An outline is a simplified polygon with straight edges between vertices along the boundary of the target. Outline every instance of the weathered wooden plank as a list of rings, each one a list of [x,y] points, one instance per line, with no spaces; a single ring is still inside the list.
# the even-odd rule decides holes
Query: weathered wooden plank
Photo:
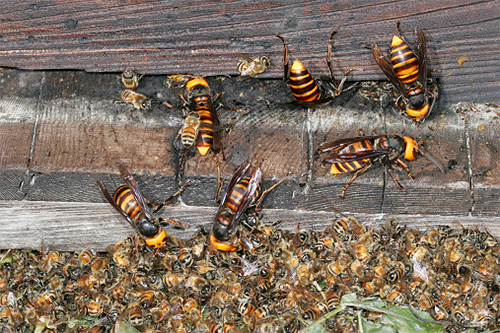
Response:
[[[33,136],[34,124],[32,123],[6,122],[0,122],[0,165],[2,168],[25,167],[29,166],[31,154],[31,145]]]
[[[0,66],[36,69],[83,69],[89,71],[119,71],[127,64],[132,64],[142,72],[159,74],[185,72],[210,75],[235,74],[238,53],[270,56],[273,65],[263,77],[281,77],[282,45],[274,35],[280,33],[290,42],[291,56],[300,58],[315,75],[328,73],[324,61],[328,37],[334,28],[340,30],[335,39],[334,60],[337,74],[352,66],[363,67],[365,71],[352,73],[355,80],[385,79],[368,51],[362,47],[375,41],[386,47],[395,31],[395,21],[399,19],[408,39],[414,42],[413,27],[418,25],[428,34],[430,67],[439,70],[433,75],[441,80],[444,101],[498,102],[499,83],[492,74],[499,72],[500,48],[498,41],[498,27],[500,16],[498,1],[419,1],[403,0],[394,2],[364,1],[342,1],[332,2],[324,0],[305,2],[297,1],[282,3],[267,1],[251,6],[241,0],[221,3],[202,1],[147,1],[123,5],[107,2],[86,3],[63,0],[53,0],[42,3],[30,4],[20,1],[11,1],[1,4],[0,9],[10,17],[1,22]]]
[[[339,211],[354,213],[378,213],[467,215],[469,211],[480,216],[496,216],[494,197],[500,184],[497,172],[499,119],[496,106],[461,104],[438,107],[420,128],[393,109],[392,88],[388,85],[366,83],[339,96],[327,106],[311,109],[289,104],[291,97],[287,87],[281,80],[247,80],[219,77],[208,79],[215,92],[226,92],[221,101],[231,107],[249,109],[223,139],[226,158],[221,164],[226,186],[235,169],[242,161],[249,159],[262,166],[266,187],[291,172],[289,180],[270,195],[265,204],[270,208]],[[145,195],[153,201],[161,201],[175,189],[175,171],[178,155],[172,144],[182,120],[182,113],[156,103],[151,111],[130,111],[128,106],[116,104],[121,88],[119,77],[113,74],[89,74],[82,72],[37,72],[37,89],[20,89],[22,96],[10,104],[16,83],[24,87],[28,74],[18,70],[4,70],[9,90],[2,93],[0,105],[9,105],[1,115],[2,124],[10,126],[25,126],[26,130],[13,133],[26,148],[33,146],[32,162],[28,164],[26,152],[9,165],[2,165],[0,200],[26,199],[34,201],[105,202],[96,185],[96,180],[103,180],[111,191],[124,183],[117,173],[117,164],[124,163],[134,172]],[[428,160],[421,157],[409,164],[416,181],[408,181],[404,172],[395,171],[408,190],[400,191],[389,181],[385,195],[382,190],[383,174],[381,168],[374,168],[359,178],[350,188],[344,201],[338,199],[341,189],[351,176],[332,177],[315,152],[321,142],[358,134],[358,128],[367,134],[396,132],[424,140],[423,149],[447,169],[444,175]],[[216,186],[215,164],[210,157],[201,157],[194,152],[187,157],[186,183],[193,184],[183,195],[184,202],[198,206],[215,206],[213,199]],[[175,104],[181,103],[176,91],[164,88],[162,76],[145,76],[141,82],[140,90],[157,101],[168,100]],[[235,113],[221,108],[220,113],[221,124],[236,117]],[[1,142],[10,150],[12,137],[4,137]],[[480,189],[491,185],[491,192],[473,192],[475,187]]]
[[[22,200],[26,195],[26,188],[30,181],[30,174],[24,170],[20,169],[14,169],[12,170],[3,170],[0,173],[0,200]]]
[[[176,132],[173,128],[161,127],[126,126],[125,127],[93,124],[87,124],[83,122],[66,123],[41,121],[39,127],[33,160],[32,168],[39,172],[47,172],[61,170],[69,171],[86,170],[95,170],[112,172],[116,171],[117,165],[123,163],[132,168],[139,163],[141,169],[149,169],[161,171],[167,174],[173,174],[175,167],[170,163],[171,155],[165,141],[174,136]]]
[[[56,250],[76,251],[92,248],[99,251],[105,250],[108,245],[117,243],[128,235],[132,235],[134,231],[126,222],[109,204],[99,203],[12,201],[0,201],[0,227],[3,231],[0,235],[0,248],[27,248],[40,249],[42,240],[47,247]],[[405,224],[413,228],[425,229],[439,225],[447,225],[453,227],[478,227],[484,227],[497,237],[500,236],[500,221],[498,217],[492,218],[484,218],[461,216],[439,216],[366,214],[352,214],[362,223],[372,225],[383,225],[386,221],[394,218],[398,223]],[[312,211],[299,211],[266,209],[262,211],[264,223],[272,224],[281,221],[279,227],[287,230],[296,231],[299,224],[301,228],[313,230],[323,230],[336,218],[337,214],[333,212]],[[215,214],[216,208],[212,207],[201,207],[175,206],[164,209],[164,215],[190,225],[188,229],[177,229],[171,226],[166,227],[167,233],[186,239],[192,237],[200,226],[209,227]]]

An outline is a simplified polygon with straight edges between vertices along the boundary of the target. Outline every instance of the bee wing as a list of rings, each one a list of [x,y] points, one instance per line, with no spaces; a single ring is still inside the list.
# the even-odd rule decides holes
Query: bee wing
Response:
[[[391,152],[386,149],[381,149],[377,150],[357,151],[359,152],[340,154],[336,155],[326,156],[323,160],[330,163],[342,163],[362,160],[365,159],[369,159],[389,154]]]
[[[418,52],[419,68],[419,72],[420,78],[423,88],[424,92],[426,89],[428,72],[427,71],[427,56],[426,39],[424,34],[422,30],[418,28],[417,32],[418,38]]]
[[[124,166],[120,164],[119,170],[127,185],[129,187],[138,203],[140,207],[142,212],[149,221],[155,221],[146,202],[144,197],[140,191],[135,180],[129,170]]]
[[[386,76],[402,95],[406,98],[408,97],[407,91],[405,86],[397,76],[392,67],[392,66],[385,56],[384,56],[377,43],[374,43],[371,49],[374,57],[377,63],[382,70]]]
[[[117,205],[115,201],[109,193],[106,188],[104,184],[100,181],[97,182],[97,183],[101,191],[110,204],[126,219],[133,228],[137,231],[137,228],[135,224],[129,216]]]
[[[250,162],[246,161],[247,162],[242,163],[236,171],[231,180],[222,200],[216,215],[216,218],[220,215],[224,208],[227,202],[228,198],[228,193],[232,193],[231,192],[235,186],[244,175],[251,165]]]
[[[237,55],[240,59],[240,61],[244,61],[248,63],[250,63],[254,61],[254,60],[249,57],[246,55],[242,53],[236,53]]]
[[[353,143],[365,140],[373,140],[381,137],[383,135],[379,135],[377,136],[362,136],[347,138],[345,138],[330,142],[325,142],[321,144],[320,144],[319,148],[321,152],[336,151],[341,149]]]

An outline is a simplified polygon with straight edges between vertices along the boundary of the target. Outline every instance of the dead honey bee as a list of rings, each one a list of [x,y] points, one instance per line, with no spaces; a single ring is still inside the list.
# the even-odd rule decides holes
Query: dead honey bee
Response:
[[[270,67],[271,63],[269,58],[265,56],[261,56],[253,59],[243,55],[240,55],[241,59],[238,61],[237,68],[241,76],[252,76],[263,73],[266,69]]]

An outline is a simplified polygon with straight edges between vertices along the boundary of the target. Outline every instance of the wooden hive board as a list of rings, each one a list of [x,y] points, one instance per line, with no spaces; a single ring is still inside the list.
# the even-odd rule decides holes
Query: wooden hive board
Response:
[[[291,230],[300,227],[322,229],[340,212],[356,216],[364,223],[379,223],[394,216],[403,223],[424,228],[438,224],[453,225],[454,220],[466,226],[484,226],[496,236],[500,235],[498,209],[499,181],[498,150],[500,146],[498,130],[500,109],[496,105],[462,103],[441,105],[422,126],[417,127],[408,119],[391,109],[395,98],[387,84],[364,83],[341,95],[328,105],[312,109],[290,104],[291,94],[282,80],[241,79],[232,77],[209,77],[208,81],[215,92],[225,91],[222,101],[229,107],[250,109],[223,138],[226,160],[221,163],[226,185],[239,164],[248,159],[262,166],[265,188],[290,173],[287,180],[268,196],[264,204],[264,222],[283,221],[281,226]],[[163,100],[179,105],[178,93],[163,86],[164,76],[144,76],[138,90],[156,100],[151,111],[131,111],[128,106],[117,103],[122,86],[118,75],[87,73],[80,71],[28,71],[5,69],[0,79],[0,152],[0,247],[17,247],[40,248],[41,239],[48,247],[71,250],[91,247],[100,250],[134,231],[106,201],[95,183],[101,179],[111,191],[123,184],[116,167],[122,163],[134,172],[141,189],[151,201],[161,201],[176,190],[175,173],[178,154],[172,144],[182,121],[182,112],[156,103]],[[396,132],[421,138],[426,152],[434,157],[447,169],[444,175],[424,157],[410,163],[416,181],[409,181],[403,171],[396,173],[407,190],[401,191],[389,180],[384,193],[382,167],[372,168],[349,188],[345,201],[337,197],[350,176],[332,177],[315,152],[322,141],[358,135],[359,128],[366,134]],[[190,228],[183,230],[167,227],[168,232],[188,238],[198,226],[210,226],[216,207],[214,197],[216,185],[215,167],[211,157],[202,157],[193,153],[187,160],[186,182],[193,184],[183,194],[184,205],[165,208],[162,214],[189,224]],[[233,112],[221,108],[219,115],[222,122],[237,117]]]
[[[365,70],[352,73],[352,78],[356,80],[385,79],[370,53],[363,47],[377,41],[386,50],[395,31],[395,21],[400,20],[409,43],[415,42],[414,28],[418,26],[427,33],[430,65],[442,87],[442,98],[447,101],[498,102],[499,81],[494,74],[500,72],[500,44],[498,40],[500,13],[498,0],[481,1],[455,0],[435,1],[429,0],[417,1],[407,0],[384,2],[377,1],[321,0],[304,2],[297,0],[284,2],[266,1],[251,5],[244,1],[209,2],[204,0],[190,1],[169,1],[83,2],[63,0],[51,0],[42,2],[6,1],[0,4],[0,10],[8,16],[0,22],[0,66],[34,69],[77,69],[94,72],[120,72],[126,64],[135,66],[138,71],[151,74],[188,73],[203,75],[236,74],[236,63],[241,52],[253,57],[267,54],[273,65],[262,77],[277,78],[282,76],[282,44],[275,34],[282,34],[289,43],[291,58],[299,57],[314,75],[327,74],[325,59],[328,39],[333,29],[339,30],[334,41],[334,67],[337,75],[354,65]]]

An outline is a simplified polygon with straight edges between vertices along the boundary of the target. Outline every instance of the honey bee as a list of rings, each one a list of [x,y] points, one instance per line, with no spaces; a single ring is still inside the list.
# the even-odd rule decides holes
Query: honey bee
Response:
[[[9,307],[5,307],[7,308],[0,309],[0,323],[2,320],[2,318],[7,318],[9,326],[13,327],[17,327],[21,325],[24,321],[24,317],[22,313]]]
[[[50,251],[46,253],[42,250],[42,259],[40,264],[40,268],[45,272],[49,272],[53,269],[60,267],[64,261],[62,256],[60,252],[54,251]]]
[[[422,30],[417,29],[418,43],[418,50],[417,55],[414,53],[406,42],[400,30],[400,23],[398,20],[396,25],[398,36],[393,36],[390,51],[390,60],[384,56],[376,42],[371,48],[374,57],[378,65],[400,94],[396,103],[399,107],[399,100],[402,99],[407,114],[418,123],[420,123],[429,116],[434,107],[438,94],[437,84],[433,84],[431,90],[427,88],[429,79],[432,83],[427,66],[427,56],[426,39]]]
[[[297,318],[291,315],[290,315],[283,319],[283,328],[284,332],[289,333],[298,333],[301,327],[301,321]]]
[[[258,293],[263,294],[274,288],[274,285],[270,280],[262,278],[259,278],[258,281],[256,288],[255,288]]]
[[[165,274],[163,278],[163,283],[164,281],[165,286],[172,287],[176,286],[182,283],[186,278],[187,277],[183,274]]]
[[[207,289],[207,287],[209,291],[211,287],[207,280],[199,276],[189,276],[186,281],[184,286],[186,287],[184,288],[191,288],[195,293],[199,293],[203,296],[208,296],[205,294],[209,293],[204,289]]]
[[[254,313],[255,309],[251,302],[246,299],[244,299],[240,301],[238,305],[238,312],[242,315],[246,317],[249,317]]]
[[[9,286],[9,278],[10,274],[8,272],[4,271],[0,271],[0,292],[3,292],[7,290]]]
[[[283,179],[279,181],[265,191],[261,192],[262,180],[261,181],[262,174],[261,170],[258,166],[250,175],[249,173],[251,166],[250,162],[243,162],[234,174],[217,212],[213,223],[209,239],[212,246],[216,249],[224,252],[237,250],[240,245],[245,245],[244,241],[239,237],[239,222],[249,207],[253,207],[254,209],[258,209],[262,200],[267,194],[271,190],[285,180]]]
[[[269,58],[265,56],[262,56],[252,59],[246,56],[242,55],[240,60],[238,61],[237,68],[241,76],[253,76],[264,72],[268,68],[269,68],[271,64]]]
[[[399,303],[403,303],[406,301],[406,297],[400,292],[394,289],[393,288],[387,296],[386,294],[386,299],[392,302]]]
[[[439,321],[444,320],[445,320],[448,318],[448,314],[446,310],[441,306],[438,304],[437,304],[432,307],[430,312],[434,319]]]
[[[312,281],[314,277],[312,274],[312,269],[313,267],[311,263],[303,263],[298,266],[296,270],[296,275],[299,282],[303,284],[307,284],[311,282]]]
[[[178,253],[178,258],[177,260],[181,263],[182,267],[187,268],[192,267],[194,263],[194,259],[191,250],[187,248],[182,248]]]
[[[46,310],[50,308],[55,306],[55,304],[58,299],[58,295],[55,293],[51,291],[47,291],[43,293],[36,299],[35,304],[36,304],[43,309]]]
[[[114,283],[113,283],[107,288],[106,289],[113,298],[117,301],[121,301],[124,297],[127,292],[127,289],[129,285],[128,279],[124,278],[119,279],[117,278]]]
[[[132,302],[127,306],[128,316],[129,322],[134,326],[142,326],[144,323],[144,318],[141,306],[138,302]]]
[[[366,245],[361,243],[355,245],[355,255],[356,259],[362,262],[369,258],[370,254],[369,253]]]
[[[270,317],[273,313],[272,309],[270,306],[266,305],[262,305],[255,309],[254,313],[253,314],[257,321],[261,321]]]
[[[303,313],[302,318],[304,320],[308,320],[315,321],[317,320],[324,315],[330,311],[328,304],[322,301],[317,303],[313,306],[314,307],[308,309]]]
[[[147,313],[151,316],[151,320],[156,323],[159,323],[166,319],[168,314],[170,310],[170,306],[168,302],[166,300],[162,300],[158,307],[151,308]]]
[[[130,66],[126,66],[123,72],[122,73],[121,78],[122,82],[126,89],[132,90],[136,89],[140,80],[144,75],[143,73],[139,78],[133,68]]]
[[[331,262],[327,267],[327,272],[331,274],[333,276],[338,276],[342,274],[345,274],[346,270],[350,265],[353,260],[349,254],[342,252],[335,261]]]
[[[68,316],[65,309],[61,306],[57,306],[54,310],[53,315],[54,323],[57,325],[64,322],[68,320]]]
[[[354,70],[363,70],[358,68],[352,68],[348,70],[340,81],[336,81],[333,74],[333,69],[331,61],[333,37],[337,32],[335,29],[330,36],[328,45],[327,64],[330,71],[330,77],[321,77],[315,80],[301,62],[296,58],[289,70],[288,52],[285,40],[281,35],[275,35],[283,41],[284,49],[284,79],[289,86],[298,104],[306,106],[317,105],[321,105],[330,101],[343,91],[351,90],[355,85],[343,90],[344,84],[350,72]]]
[[[400,280],[405,274],[405,266],[404,264],[400,262],[396,262],[394,266],[387,272],[387,276],[386,277],[387,281],[391,283],[394,283]]]
[[[174,74],[172,75],[168,75],[166,81],[165,79],[164,83],[168,88],[172,88],[176,89],[179,88],[183,88],[189,80],[194,79],[192,78],[196,77],[190,74]]]
[[[82,265],[86,266],[90,264],[94,259],[96,255],[96,252],[93,250],[84,250],[82,251],[81,251],[78,257],[79,260]]]
[[[185,312],[192,312],[199,308],[198,302],[193,298],[192,297],[185,299],[183,302],[182,307]]]
[[[97,300],[91,300],[87,305],[87,313],[91,316],[96,317],[101,315],[103,311],[102,303],[100,299],[95,299]]]
[[[363,136],[341,139],[331,142],[325,142],[320,145],[320,153],[333,153],[323,158],[324,162],[331,163],[331,174],[355,173],[351,179],[344,187],[339,198],[344,199],[346,190],[358,176],[364,173],[376,162],[380,163],[385,166],[393,181],[402,189],[405,187],[393,176],[391,170],[396,163],[403,167],[407,174],[408,178],[414,179],[407,164],[402,161],[402,157],[409,161],[415,160],[418,154],[425,156],[441,170],[444,172],[441,166],[433,159],[418,148],[419,144],[412,138],[407,136],[393,135],[377,135],[375,136]]]
[[[197,139],[201,123],[200,119],[200,115],[196,112],[190,112],[185,118],[182,127],[180,128],[178,136],[180,136],[182,144],[186,149],[191,147]]]
[[[115,208],[144,239],[148,247],[157,250],[165,246],[168,239],[167,233],[160,225],[161,222],[169,222],[177,225],[181,225],[180,223],[168,218],[163,217],[159,218],[154,217],[151,211],[147,200],[139,189],[135,180],[130,172],[121,164],[119,170],[127,185],[118,188],[115,192],[112,198],[102,182],[98,182],[99,187],[110,204]],[[182,192],[185,187],[183,187],[172,196],[159,205],[161,206],[166,202],[170,200]]]
[[[138,301],[142,308],[145,309],[152,307],[155,303],[157,298],[159,298],[158,296],[158,292],[151,290],[147,290],[145,291],[140,291],[136,293],[137,298],[138,296]]]
[[[366,267],[366,265],[361,262],[361,261],[357,259],[351,262],[350,269],[353,274],[353,279],[354,277],[355,281],[365,282],[374,277],[370,275],[370,269]]]
[[[292,240],[292,243],[294,247],[302,247],[308,245],[312,240],[311,232],[307,230],[301,229],[299,229],[297,233],[295,235]]]
[[[146,110],[150,110],[151,108],[151,103],[152,105],[151,99],[142,94],[130,89],[126,89],[121,92],[121,97],[124,102],[131,105],[136,109],[141,110],[141,109]]]

